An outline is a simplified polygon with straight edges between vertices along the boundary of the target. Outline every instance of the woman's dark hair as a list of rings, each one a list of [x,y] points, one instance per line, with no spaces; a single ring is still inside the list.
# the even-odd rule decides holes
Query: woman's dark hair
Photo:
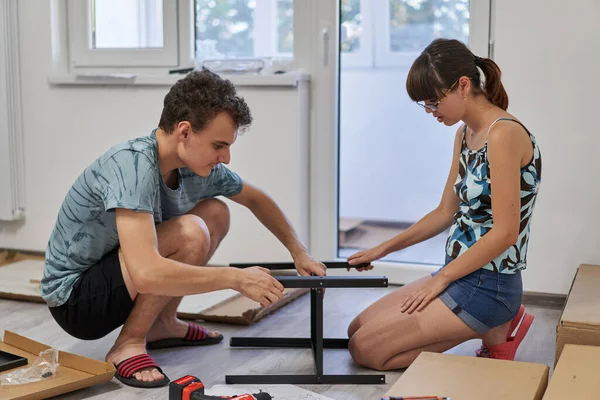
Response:
[[[505,110],[508,106],[508,96],[501,82],[501,72],[497,64],[492,59],[476,57],[461,41],[451,39],[437,39],[430,43],[413,63],[407,77],[407,91],[412,101],[422,101],[436,99],[442,96],[444,90],[450,88],[454,82],[462,76],[469,77],[475,94],[482,94],[495,105]],[[481,69],[485,77],[485,85],[482,90],[480,74],[477,66]]]
[[[163,109],[159,124],[159,127],[169,134],[180,121],[189,121],[194,131],[202,130],[220,113],[225,112],[230,115],[236,128],[250,125],[252,118],[248,105],[243,98],[237,96],[235,88],[231,82],[208,70],[190,72],[186,77],[176,82],[165,97]]]

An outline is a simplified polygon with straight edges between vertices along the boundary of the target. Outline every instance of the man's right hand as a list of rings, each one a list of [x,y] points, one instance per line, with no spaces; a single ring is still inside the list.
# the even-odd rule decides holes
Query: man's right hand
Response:
[[[259,302],[261,306],[266,307],[279,301],[283,296],[284,287],[281,283],[271,276],[270,270],[257,266],[238,270],[237,281],[235,290],[252,300]]]

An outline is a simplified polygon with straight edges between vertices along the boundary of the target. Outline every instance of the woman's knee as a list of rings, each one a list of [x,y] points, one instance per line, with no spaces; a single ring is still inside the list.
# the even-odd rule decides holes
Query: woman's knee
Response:
[[[354,318],[351,322],[348,327],[347,332],[349,339],[350,337],[351,339],[361,326],[362,324],[361,320],[360,315]]]
[[[185,258],[185,262],[195,265],[201,265],[205,262],[210,250],[210,233],[206,224],[203,219],[195,215],[187,214],[178,218],[179,246],[178,252],[181,251]]]
[[[357,331],[353,335],[350,339],[348,348],[352,358],[358,365],[377,370],[381,370],[383,364],[377,360],[376,357],[372,341]]]

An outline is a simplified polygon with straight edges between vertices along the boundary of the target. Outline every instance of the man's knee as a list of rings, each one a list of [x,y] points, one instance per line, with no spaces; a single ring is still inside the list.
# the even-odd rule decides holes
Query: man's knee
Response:
[[[214,199],[210,199],[204,200],[200,203],[202,219],[203,218],[211,233],[219,235],[221,238],[225,236],[229,230],[230,226],[230,210],[226,203],[221,200],[212,198]]]
[[[204,264],[209,253],[210,249],[210,234],[207,226],[203,219],[195,215],[187,214],[178,218],[179,246],[178,252],[182,252],[185,257],[185,262],[195,265],[200,265]]]

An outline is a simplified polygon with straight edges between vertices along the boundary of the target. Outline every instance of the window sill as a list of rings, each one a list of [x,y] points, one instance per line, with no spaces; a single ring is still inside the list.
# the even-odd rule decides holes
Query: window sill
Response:
[[[48,76],[48,84],[60,86],[65,85],[88,86],[171,86],[176,82],[184,77],[186,74],[158,75],[139,75],[128,73],[94,73],[90,74],[55,74]],[[310,75],[300,71],[293,71],[288,73],[275,75],[223,75],[223,77],[231,81],[235,86],[242,87],[297,87],[299,82],[310,81]]]

